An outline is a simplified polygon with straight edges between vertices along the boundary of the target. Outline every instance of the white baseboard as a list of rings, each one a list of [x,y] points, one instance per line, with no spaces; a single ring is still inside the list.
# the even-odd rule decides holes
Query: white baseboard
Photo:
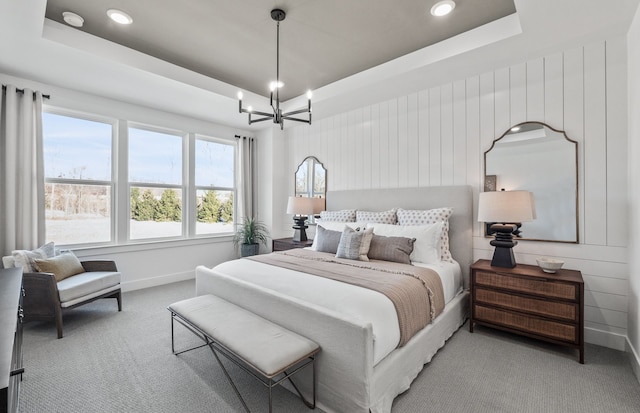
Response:
[[[627,351],[627,339],[626,335],[621,335],[610,332],[595,329],[586,327],[584,329],[585,342],[621,351]]]
[[[165,275],[132,281],[122,282],[121,287],[123,292],[136,290],[158,286],[191,279],[195,279],[195,270],[190,271]]]
[[[627,338],[626,342],[627,346],[627,351],[629,355],[629,359],[632,369],[637,380],[640,384],[640,356],[636,350]]]

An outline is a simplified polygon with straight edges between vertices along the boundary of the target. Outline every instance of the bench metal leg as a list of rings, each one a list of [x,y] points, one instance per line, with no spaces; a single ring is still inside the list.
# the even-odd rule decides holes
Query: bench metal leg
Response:
[[[234,354],[224,347],[214,341],[202,331],[175,313],[171,312],[171,342],[172,354],[177,355],[206,346],[210,348],[214,356],[241,403],[247,413],[251,412],[218,355],[216,349],[231,361],[243,370],[251,375],[269,389],[269,412],[272,413],[273,387],[282,383],[286,378],[292,385],[305,405],[311,409],[315,409],[316,405],[316,354],[310,356],[304,364],[299,365],[291,372],[283,371],[284,376],[275,381],[272,377],[265,381],[259,377],[253,372],[233,358]],[[205,342],[202,345],[177,352],[175,351],[174,328],[174,321],[178,322]],[[309,402],[302,394],[291,378],[291,377],[310,364],[312,364],[312,388],[313,402]]]
[[[315,356],[312,356],[312,392],[313,402],[309,402],[302,394],[296,385],[293,381],[291,377],[294,374],[299,370],[307,366],[307,364],[304,365],[295,370],[291,373],[284,372],[286,379],[290,382],[297,393],[303,402],[308,408],[312,409],[316,409],[316,377],[315,360]],[[283,380],[281,380],[274,384],[274,386],[280,383]]]
[[[213,347],[212,342],[208,345],[217,361],[219,365],[222,369],[225,375],[232,387],[234,391],[240,400],[246,412],[250,413],[250,411],[236,386],[230,376],[226,369],[222,363],[218,355]],[[271,413],[271,388],[270,391],[270,411]]]

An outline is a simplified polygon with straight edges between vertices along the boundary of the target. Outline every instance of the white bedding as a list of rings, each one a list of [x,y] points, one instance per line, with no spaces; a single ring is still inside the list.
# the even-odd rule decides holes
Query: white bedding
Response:
[[[250,260],[233,260],[218,265],[211,270],[221,275],[229,276],[293,297],[366,322],[371,322],[374,340],[373,356],[374,366],[396,348],[400,338],[397,316],[392,302],[384,295],[375,291],[340,282]],[[446,304],[462,290],[462,277],[459,263],[442,262],[438,264],[415,264],[420,266],[433,269],[441,277],[445,300]]]

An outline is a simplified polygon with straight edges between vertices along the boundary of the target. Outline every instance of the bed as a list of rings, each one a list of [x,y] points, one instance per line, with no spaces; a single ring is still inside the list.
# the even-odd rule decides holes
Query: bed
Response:
[[[327,210],[360,209],[381,211],[399,207],[406,209],[430,209],[442,207],[453,207],[453,213],[449,220],[450,249],[453,257],[459,265],[463,288],[449,300],[441,314],[430,324],[416,333],[404,346],[380,353],[374,345],[374,333],[371,321],[310,300],[303,294],[292,295],[271,285],[268,277],[288,277],[285,270],[265,269],[268,265],[248,260],[231,261],[212,268],[200,266],[196,269],[196,295],[214,294],[260,315],[286,328],[317,342],[321,347],[317,362],[317,398],[319,407],[328,412],[390,412],[394,397],[408,389],[415,377],[467,318],[469,267],[472,261],[472,192],[469,186],[443,186],[439,187],[344,191],[331,191],[327,193]],[[304,393],[310,394],[311,378],[299,377],[299,386]]]

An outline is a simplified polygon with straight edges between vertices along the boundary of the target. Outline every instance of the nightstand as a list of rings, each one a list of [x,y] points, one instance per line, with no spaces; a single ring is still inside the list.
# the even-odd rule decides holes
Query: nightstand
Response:
[[[584,282],[580,271],[561,269],[554,274],[545,273],[537,266],[519,264],[512,268],[491,267],[489,260],[479,260],[471,266],[470,297],[471,308],[469,330],[473,333],[474,323],[577,349],[579,353],[579,362],[584,364]]]
[[[313,240],[301,241],[302,242],[295,241],[291,238],[283,238],[279,239],[272,239],[272,251],[276,252],[277,251],[283,251],[291,249],[309,247],[313,244]]]

